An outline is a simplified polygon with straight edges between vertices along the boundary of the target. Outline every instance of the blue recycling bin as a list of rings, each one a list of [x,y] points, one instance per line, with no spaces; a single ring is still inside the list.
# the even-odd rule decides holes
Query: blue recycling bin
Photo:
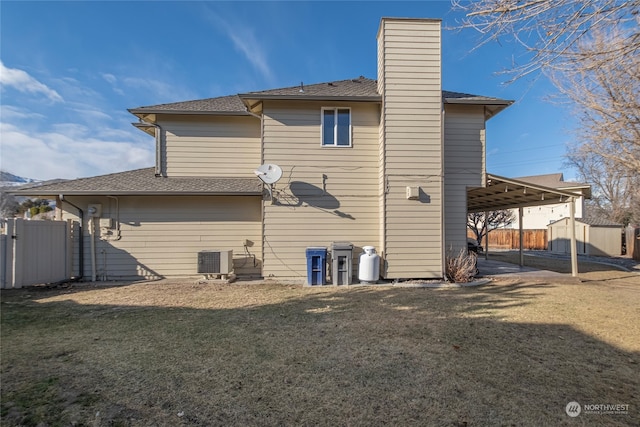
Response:
[[[327,248],[323,247],[309,247],[306,249],[307,269],[307,285],[326,285],[326,270]]]

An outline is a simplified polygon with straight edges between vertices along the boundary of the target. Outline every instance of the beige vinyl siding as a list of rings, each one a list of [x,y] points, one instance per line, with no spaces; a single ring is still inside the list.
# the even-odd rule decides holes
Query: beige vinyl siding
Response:
[[[479,106],[446,105],[445,110],[444,128],[445,178],[445,250],[455,255],[462,249],[467,249],[467,234],[466,230],[467,216],[467,186],[482,186],[482,178],[485,171],[485,131],[484,106]]]
[[[212,116],[200,117],[166,118],[160,122],[165,135],[164,139],[163,162],[167,176],[236,177],[253,176],[253,172],[261,163],[260,130],[260,119],[250,116],[232,117]]]
[[[440,21],[427,20],[383,19],[378,37],[379,48],[379,78],[383,92],[383,105],[381,129],[381,148],[384,152],[385,172],[384,182],[385,193],[384,210],[385,234],[384,253],[386,264],[383,274],[388,278],[438,278],[443,276],[442,187],[442,121],[440,39]],[[420,200],[408,200],[406,196],[407,186],[420,188]]]
[[[306,280],[306,247],[321,246],[329,248],[333,241],[347,241],[354,244],[354,272],[357,276],[357,258],[363,246],[369,245],[378,246],[379,226],[378,206],[379,198],[378,166],[379,162],[378,149],[379,105],[372,103],[316,102],[287,102],[267,101],[264,105],[264,162],[278,164],[283,170],[283,177],[275,186],[275,203],[264,201],[264,277],[272,276],[302,281]],[[351,108],[352,147],[321,147],[321,111],[322,107],[347,107]]]
[[[97,278],[107,280],[145,278],[197,276],[197,253],[202,250],[233,249],[235,274],[242,276],[260,276],[262,247],[261,232],[261,198],[257,196],[120,196],[118,210],[116,200],[104,197],[67,197],[67,199],[85,210],[84,239],[84,279],[91,279],[92,272],[89,231],[90,227],[86,208],[89,203],[102,203],[102,217],[120,221],[120,239],[110,236],[96,224],[96,256]],[[77,212],[67,204],[63,204],[63,218],[78,220]],[[74,271],[78,272],[78,246],[76,242],[74,258]],[[245,254],[243,243],[245,239],[250,240],[249,251],[255,258]]]

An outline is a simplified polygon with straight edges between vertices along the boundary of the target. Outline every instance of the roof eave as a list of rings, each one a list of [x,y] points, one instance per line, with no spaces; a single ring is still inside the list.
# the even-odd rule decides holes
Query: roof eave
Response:
[[[478,105],[485,106],[485,120],[488,120],[496,115],[514,103],[514,100],[488,99],[458,98],[444,97],[444,104],[471,105]]]
[[[165,191],[102,191],[55,191],[33,192],[26,190],[6,193],[15,195],[45,198],[57,197],[61,194],[67,196],[261,196],[262,192],[257,190],[244,192],[205,192]]]
[[[245,111],[220,111],[176,110],[168,110],[156,109],[152,110],[142,109],[130,109],[129,112],[133,114],[142,119],[144,116],[152,114],[189,115],[207,115],[230,116],[246,116],[250,114]]]
[[[445,103],[452,104],[461,104],[484,105],[502,105],[506,107],[511,105],[515,102],[511,100],[493,99],[484,99],[462,98],[456,98],[444,97]]]
[[[487,173],[487,180],[498,180],[510,184],[521,186],[540,191],[548,192],[552,192],[561,195],[569,197],[576,197],[581,195],[579,194],[561,189],[557,189],[549,187],[536,184],[533,184],[515,179],[509,178],[504,177],[493,174]]]

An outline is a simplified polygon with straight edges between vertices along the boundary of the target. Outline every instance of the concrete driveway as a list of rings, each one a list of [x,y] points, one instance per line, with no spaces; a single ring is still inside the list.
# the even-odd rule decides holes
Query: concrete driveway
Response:
[[[525,266],[521,267],[514,264],[491,260],[486,260],[481,255],[478,259],[478,269],[481,277],[512,278],[518,278],[530,281],[546,281],[553,280],[555,283],[560,281],[565,282],[580,283],[579,279],[570,275],[546,270],[541,270]]]

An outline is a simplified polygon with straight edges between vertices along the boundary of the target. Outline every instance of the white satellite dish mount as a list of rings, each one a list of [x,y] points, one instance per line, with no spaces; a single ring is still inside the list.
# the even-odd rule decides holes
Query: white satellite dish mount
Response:
[[[277,165],[273,164],[263,164],[254,171],[254,174],[262,181],[267,184],[267,188],[269,192],[271,202],[274,203],[273,193],[273,189],[274,185],[282,176],[283,172],[281,168]]]

